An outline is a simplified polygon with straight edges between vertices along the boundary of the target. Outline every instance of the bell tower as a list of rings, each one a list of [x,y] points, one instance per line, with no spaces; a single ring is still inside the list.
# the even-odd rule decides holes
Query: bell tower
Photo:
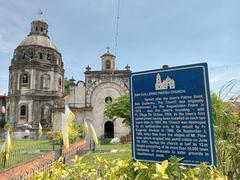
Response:
[[[109,49],[111,48],[107,47],[107,52],[101,56],[102,62],[102,71],[114,71],[115,69],[115,59],[116,57],[112,54],[109,52]]]
[[[28,36],[24,38],[14,51],[13,57],[9,69],[9,80],[8,107],[8,115],[7,119],[9,123],[13,124],[16,132],[16,137],[21,138],[23,137],[24,124],[31,125],[33,131],[37,130],[39,122],[40,122],[44,130],[51,129],[52,124],[52,120],[51,118],[54,106],[57,102],[62,100],[64,83],[64,66],[61,53],[56,46],[50,39],[48,35],[48,24],[43,19],[40,18],[32,20],[31,24],[31,28]]]
[[[49,37],[48,36],[48,24],[41,19],[36,19],[38,20],[32,21],[31,26],[31,33],[30,31],[29,36],[32,35],[41,35]]]

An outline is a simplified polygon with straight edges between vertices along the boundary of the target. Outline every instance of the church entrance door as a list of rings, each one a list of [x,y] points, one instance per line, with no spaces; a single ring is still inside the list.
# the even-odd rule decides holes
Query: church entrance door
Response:
[[[107,121],[104,126],[104,138],[114,138],[114,127],[113,122],[109,121]]]

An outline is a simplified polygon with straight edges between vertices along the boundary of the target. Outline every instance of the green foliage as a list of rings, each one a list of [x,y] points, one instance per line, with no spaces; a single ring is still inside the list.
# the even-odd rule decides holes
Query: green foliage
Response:
[[[228,176],[229,179],[240,179],[240,125],[239,106],[239,93],[233,92],[234,86],[236,86],[236,81],[231,81],[222,88],[218,94],[212,93],[211,99],[212,105],[215,130],[215,141],[216,146],[218,163],[217,167],[223,174]]]
[[[74,124],[72,128],[72,130],[70,134],[69,135],[69,142],[72,143],[76,142],[78,140],[83,137],[83,128],[82,126],[78,124]],[[53,150],[55,145],[60,145],[62,142],[62,133],[59,131],[48,131],[47,133],[47,137],[50,141],[53,146]]]
[[[47,137],[52,143],[56,144],[60,144],[61,143],[62,135],[60,131],[48,131],[47,133]]]
[[[78,139],[80,138],[81,140],[83,137],[83,126],[79,124],[76,124],[76,122],[73,126],[73,135],[71,136],[75,136],[75,141],[74,142]]]
[[[62,141],[62,135],[60,131],[48,131],[47,133],[47,137],[50,141],[53,147],[53,150],[55,150],[55,145],[60,145]]]
[[[105,145],[109,145],[111,141],[111,138],[104,138],[103,144]]]
[[[64,79],[64,94],[69,94],[69,90],[70,82],[67,77],[65,78]]]
[[[14,133],[13,132],[13,128],[12,124],[8,123],[6,123],[4,127],[5,132],[6,131],[9,131],[10,134]]]
[[[108,117],[112,119],[121,118],[123,118],[123,124],[127,125],[125,126],[130,126],[130,99],[128,94],[121,96],[114,101],[114,102],[107,104],[107,105],[105,109],[104,114]]]
[[[47,180],[54,179],[52,180],[63,179],[96,179],[100,180],[104,179],[115,180],[134,179],[138,180],[165,179],[179,180],[182,179],[186,180],[195,179],[207,179],[211,180],[216,179],[228,179],[214,168],[210,168],[205,164],[201,164],[200,166],[193,168],[187,168],[183,166],[178,163],[181,159],[173,157],[169,160],[165,160],[161,165],[157,163],[148,163],[136,161],[128,160],[121,160],[117,159],[113,160],[108,160],[101,157],[96,157],[94,161],[90,163],[86,163],[82,162],[81,158],[76,156],[73,165],[69,166],[62,163],[62,158],[52,166],[50,172],[46,173],[41,172],[37,174],[34,178],[36,180],[41,180],[39,179]]]

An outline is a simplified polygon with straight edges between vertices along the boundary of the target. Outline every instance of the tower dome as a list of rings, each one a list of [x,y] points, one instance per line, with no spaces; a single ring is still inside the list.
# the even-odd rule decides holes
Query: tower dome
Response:
[[[39,46],[48,48],[56,50],[58,53],[59,51],[55,44],[51,41],[49,36],[48,35],[48,24],[42,19],[36,19],[32,21],[31,26],[31,30],[28,36],[20,43],[18,47],[31,46]]]

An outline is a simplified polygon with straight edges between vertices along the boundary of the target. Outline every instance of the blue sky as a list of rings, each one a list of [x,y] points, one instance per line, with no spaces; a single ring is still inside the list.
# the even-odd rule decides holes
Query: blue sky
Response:
[[[139,71],[160,68],[164,63],[173,66],[203,62],[207,62],[209,66],[210,78],[210,85],[212,90],[216,91],[225,83],[231,79],[239,79],[240,67],[240,19],[240,0],[150,0],[120,0],[120,11],[119,32],[116,63],[118,69],[123,69],[128,63],[131,67],[132,71]],[[44,12],[43,19],[47,21],[49,25],[49,34],[52,40],[60,50],[62,54],[65,67],[65,75],[68,77],[74,76],[76,80],[84,79],[84,75],[85,67],[89,64],[94,71],[100,69],[100,57],[106,50],[107,45],[111,47],[110,51],[114,51],[117,7],[117,0],[43,0],[39,1],[35,0],[0,0],[0,94],[7,93],[8,83],[8,69],[14,50],[27,35],[30,30],[30,24],[32,20],[38,17],[37,13],[40,8]]]

